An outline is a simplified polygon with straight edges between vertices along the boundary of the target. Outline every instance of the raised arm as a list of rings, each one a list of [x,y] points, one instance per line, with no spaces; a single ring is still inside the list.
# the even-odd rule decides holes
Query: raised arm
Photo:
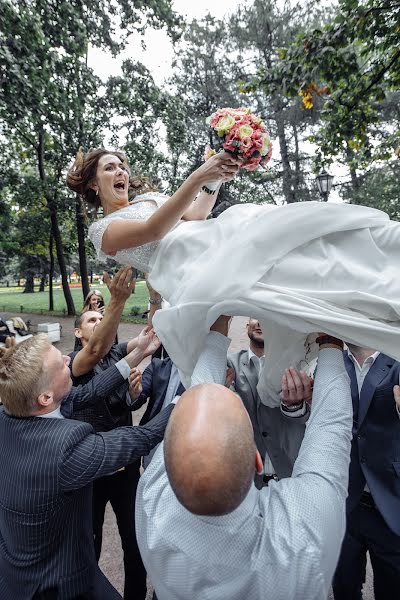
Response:
[[[212,157],[191,174],[165,204],[156,211],[147,221],[125,220],[112,220],[103,235],[101,249],[106,254],[114,254],[118,251],[123,249],[141,246],[149,242],[162,239],[182,217],[193,202],[201,187],[209,181],[214,180],[228,181],[235,175],[239,167],[240,162],[228,153],[222,152]]]
[[[68,491],[81,488],[96,479],[109,474],[130,463],[134,460],[146,455],[162,440],[166,426],[174,405],[170,405],[153,419],[145,426],[132,426],[121,427],[109,432],[101,433],[88,433],[86,424],[84,429],[69,440],[64,449],[64,455],[62,465],[60,469],[60,482],[63,490]]]
[[[124,268],[119,270],[115,277],[111,280],[108,274],[104,272],[104,280],[111,294],[111,298],[106,308],[102,321],[94,330],[88,342],[77,354],[74,359],[72,366],[72,373],[75,378],[89,372],[109,351],[114,342],[125,303],[131,294],[135,284],[135,280],[132,280],[132,271],[128,268]]]
[[[113,392],[115,388],[122,384],[129,376],[132,368],[138,366],[142,360],[153,353],[159,344],[159,342],[153,330],[149,331],[143,330],[138,337],[139,341],[137,347],[114,365],[101,373],[94,376],[87,384],[73,388],[63,401],[65,411],[80,410],[86,406],[93,404],[100,400],[105,399]]]

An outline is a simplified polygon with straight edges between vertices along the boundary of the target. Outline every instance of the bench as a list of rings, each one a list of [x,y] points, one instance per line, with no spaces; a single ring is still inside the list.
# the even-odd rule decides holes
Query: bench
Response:
[[[60,323],[39,323],[37,326],[37,333],[46,333],[48,337],[51,342],[56,342],[60,341]]]
[[[15,334],[15,339],[17,344],[23,341],[32,337],[32,334],[28,334],[24,336],[22,336],[16,331],[12,320],[8,320],[6,321],[5,321],[10,331],[10,332]],[[0,347],[5,345],[5,343],[4,342],[0,342]]]

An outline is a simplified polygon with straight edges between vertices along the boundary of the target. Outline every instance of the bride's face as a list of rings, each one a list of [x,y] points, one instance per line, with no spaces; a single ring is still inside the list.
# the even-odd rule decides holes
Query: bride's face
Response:
[[[98,192],[105,214],[112,212],[127,205],[128,201],[129,173],[128,167],[122,163],[120,159],[116,156],[111,154],[105,154],[99,160],[96,175],[96,180],[92,185],[93,189]]]

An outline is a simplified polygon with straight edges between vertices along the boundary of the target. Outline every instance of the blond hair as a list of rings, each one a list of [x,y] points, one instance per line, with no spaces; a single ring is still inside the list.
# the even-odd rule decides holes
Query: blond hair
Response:
[[[39,334],[3,352],[0,356],[0,398],[7,414],[17,417],[29,417],[37,407],[37,398],[48,383],[48,376],[44,369],[44,354],[52,347],[46,334]]]

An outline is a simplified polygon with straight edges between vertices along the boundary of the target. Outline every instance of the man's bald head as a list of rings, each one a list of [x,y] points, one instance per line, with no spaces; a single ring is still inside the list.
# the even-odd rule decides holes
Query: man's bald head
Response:
[[[226,514],[238,507],[248,493],[254,477],[256,450],[251,422],[240,398],[224,386],[213,384],[203,384],[191,388],[183,394],[171,416],[165,435],[164,450],[166,468],[170,483],[178,499],[186,509],[195,514],[216,516]]]

